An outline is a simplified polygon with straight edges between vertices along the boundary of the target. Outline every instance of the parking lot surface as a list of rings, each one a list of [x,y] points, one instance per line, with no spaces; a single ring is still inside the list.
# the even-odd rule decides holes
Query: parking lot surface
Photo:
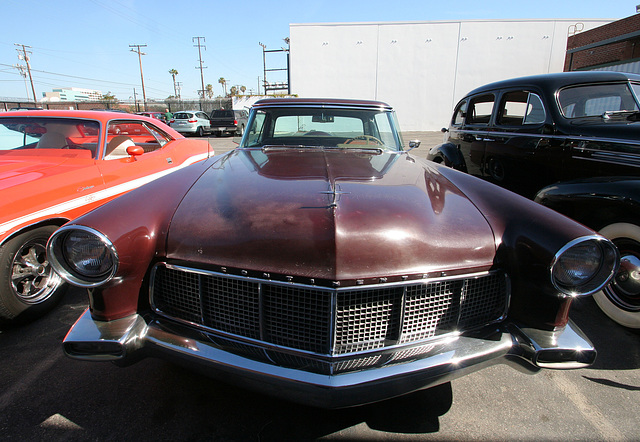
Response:
[[[591,298],[576,299],[571,317],[594,343],[599,353],[595,365],[586,369],[563,371],[544,371],[532,376],[499,364],[434,389],[376,404],[347,409],[327,411],[275,399],[221,383],[178,366],[157,359],[146,359],[130,367],[120,368],[108,363],[82,362],[69,359],[63,355],[61,343],[68,329],[88,305],[84,290],[70,287],[63,302],[45,317],[35,322],[9,327],[0,325],[0,439],[9,441],[40,440],[396,440],[638,440],[640,433],[640,333],[619,326],[602,314]],[[405,133],[405,139],[422,139],[422,145],[414,153],[423,157],[431,146],[443,138],[438,133]],[[231,137],[208,137],[209,141],[218,153],[235,146]]]

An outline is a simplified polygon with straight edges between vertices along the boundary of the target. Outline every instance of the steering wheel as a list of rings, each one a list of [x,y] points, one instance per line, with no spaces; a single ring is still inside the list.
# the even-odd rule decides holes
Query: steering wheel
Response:
[[[377,138],[373,136],[367,135],[363,135],[347,140],[346,140],[344,144],[363,144],[367,145],[371,144],[378,145],[382,146],[383,145],[382,141]]]

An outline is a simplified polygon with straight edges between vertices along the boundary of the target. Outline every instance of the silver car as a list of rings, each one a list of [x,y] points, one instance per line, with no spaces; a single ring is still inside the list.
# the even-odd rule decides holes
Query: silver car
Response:
[[[170,121],[170,127],[183,134],[194,134],[199,137],[203,136],[206,133],[210,133],[211,131],[210,121],[208,116],[205,112],[197,110],[190,111],[180,111],[175,113]]]

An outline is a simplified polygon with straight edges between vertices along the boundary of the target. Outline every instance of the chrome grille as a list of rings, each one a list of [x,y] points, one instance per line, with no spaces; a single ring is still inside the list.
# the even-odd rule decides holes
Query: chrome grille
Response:
[[[157,265],[152,276],[151,301],[155,310],[165,316],[195,324],[220,332],[291,349],[332,356],[378,349],[400,344],[410,344],[455,331],[464,331],[497,321],[505,314],[508,301],[507,281],[504,274],[495,272],[456,279],[407,281],[402,283],[334,289],[236,276],[174,266]],[[280,355],[275,360],[294,360],[296,357]]]

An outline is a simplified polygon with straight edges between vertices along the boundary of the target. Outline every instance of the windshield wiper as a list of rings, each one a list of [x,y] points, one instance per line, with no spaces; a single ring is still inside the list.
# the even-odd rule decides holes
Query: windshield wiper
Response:
[[[640,112],[632,110],[621,110],[617,111],[605,111],[602,115],[602,119],[606,120],[615,119],[625,119],[629,120],[636,121],[640,118]]]

